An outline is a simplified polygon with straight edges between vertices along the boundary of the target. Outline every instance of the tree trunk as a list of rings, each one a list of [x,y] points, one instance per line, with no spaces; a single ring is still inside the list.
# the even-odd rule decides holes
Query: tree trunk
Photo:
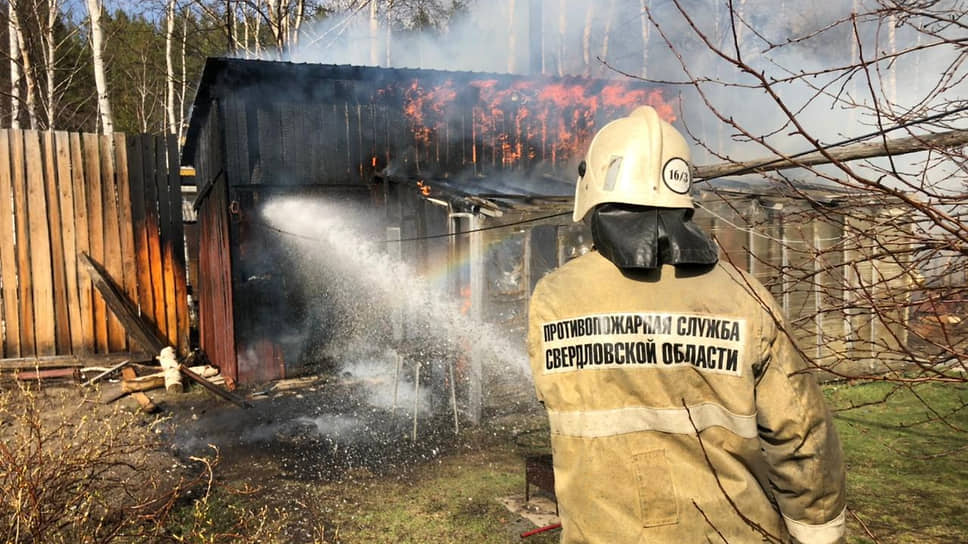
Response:
[[[372,66],[379,66],[379,57],[378,38],[379,26],[377,4],[377,0],[369,0],[369,64]]]
[[[591,32],[592,28],[594,3],[589,3],[586,11],[582,43],[584,68],[583,73],[587,78],[590,74],[591,66]]]
[[[20,121],[19,123],[21,101],[20,90],[20,53],[18,36],[19,32],[19,18],[17,15],[17,0],[9,0],[8,5],[8,36],[9,40],[10,92],[11,128],[20,128]]]
[[[280,0],[267,0],[268,8],[268,16],[270,27],[276,46],[281,54],[284,45],[284,41],[282,35],[282,26],[280,4]]]
[[[32,64],[29,47],[25,39],[24,30],[19,18],[17,2],[12,2],[11,15],[18,19],[15,25],[22,65],[22,74],[26,86],[25,93],[25,102],[30,129],[38,129],[36,108],[37,86],[34,68]]]
[[[392,58],[391,51],[391,31],[392,27],[391,14],[393,7],[394,0],[387,0],[386,17],[385,40],[385,66],[389,68],[391,65]]]
[[[46,100],[44,104],[46,121],[46,128],[52,131],[55,127],[55,119],[57,102],[56,93],[55,67],[57,59],[57,44],[54,32],[54,28],[59,10],[59,0],[48,0],[48,9],[45,33],[45,42],[46,56],[45,60],[46,82]]]
[[[101,23],[101,15],[102,5],[100,0],[86,0],[90,18],[93,64],[99,109],[103,134],[108,135],[113,135],[113,117],[108,92],[104,66],[103,49],[103,31]]]
[[[174,65],[172,53],[175,24],[175,0],[168,0],[168,4],[166,12],[167,21],[166,24],[166,95],[165,106],[168,123],[168,132],[172,134],[177,134],[175,107],[175,88]]]
[[[181,75],[178,113],[179,113],[178,134],[180,142],[184,131],[186,110],[185,105],[187,78],[186,58],[187,30],[189,13],[186,9],[183,15],[183,21],[181,43]]]
[[[515,18],[516,4],[515,0],[508,0],[508,45],[507,68],[507,73],[514,73],[516,69],[516,51],[517,47],[516,42]]]
[[[601,58],[603,62],[602,67],[602,74],[607,75],[608,68],[604,63],[608,59],[609,38],[613,22],[616,4],[616,0],[610,0],[606,14],[606,19],[602,43]]]
[[[886,70],[888,75],[887,88],[887,99],[889,103],[887,107],[888,111],[894,111],[897,105],[897,86],[896,69],[890,67]],[[897,16],[892,12],[888,19],[888,50],[892,57],[897,54]],[[916,85],[916,81],[912,83]]]
[[[249,17],[244,13],[244,7],[241,18],[242,32],[242,49],[244,53],[245,58],[251,58],[249,42],[250,42],[249,21]]]
[[[254,55],[256,59],[261,56],[261,45],[260,36],[262,19],[257,13],[254,17],[255,29],[253,40]]]
[[[651,5],[651,0],[640,0],[640,20],[642,40],[642,60],[641,77],[645,78],[648,74],[648,58],[649,48],[650,22],[648,16]]]
[[[566,50],[566,37],[567,21],[566,0],[559,0],[558,36],[558,48],[557,55],[558,59],[557,68],[558,77],[563,77],[565,74]]]
[[[303,24],[305,13],[305,0],[297,0],[297,11],[295,21],[290,38],[290,44],[293,46],[297,46],[299,42],[299,38],[302,22]]]
[[[236,31],[235,33],[234,12],[232,6],[231,0],[225,0],[225,24],[227,43],[227,49],[230,53],[235,49],[237,42]]]

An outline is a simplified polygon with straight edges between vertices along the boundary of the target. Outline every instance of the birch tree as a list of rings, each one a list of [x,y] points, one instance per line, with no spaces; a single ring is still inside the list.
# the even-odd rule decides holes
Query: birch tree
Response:
[[[60,9],[60,0],[48,0],[44,38],[44,62],[46,77],[46,95],[43,101],[44,105],[46,128],[51,129],[55,128],[55,119],[58,101],[57,96],[56,67],[58,60],[58,40],[55,34],[55,28]]]
[[[378,40],[379,28],[378,9],[377,11],[378,4],[377,0],[369,0],[369,62],[371,66],[379,66],[379,47]]]
[[[37,85],[35,70],[32,60],[30,48],[26,39],[24,24],[19,12],[21,6],[19,1],[13,0],[10,4],[9,14],[12,21],[20,56],[20,74],[25,84],[24,101],[30,129],[38,128],[36,109]]]
[[[648,78],[649,49],[649,40],[650,34],[649,30],[651,26],[649,22],[647,13],[651,8],[651,0],[639,0],[640,12],[639,16],[642,40],[642,65],[640,74],[642,78]]]
[[[186,122],[186,109],[185,104],[187,80],[187,57],[186,53],[188,30],[188,22],[190,14],[187,9],[183,12],[182,25],[181,48],[180,47],[181,59],[181,83],[179,97],[179,112],[178,135],[180,141]]]
[[[177,134],[179,130],[176,125],[175,102],[175,84],[173,54],[173,44],[175,25],[175,0],[168,0],[166,11],[166,97],[165,106],[168,123],[168,132],[172,134]]]
[[[594,5],[590,1],[586,9],[582,38],[582,47],[583,73],[586,77],[590,75],[591,71],[591,38],[593,21]]]
[[[565,74],[566,48],[567,15],[566,4],[566,0],[559,0],[558,13],[558,36],[557,59],[557,75],[562,78]]]
[[[104,53],[104,45],[103,30],[101,19],[103,6],[101,0],[86,0],[89,15],[93,66],[97,93],[97,99],[102,131],[107,135],[112,135],[114,131],[114,125],[110,101],[108,93],[103,51]]]
[[[601,59],[607,62],[609,50],[609,39],[615,14],[616,0],[609,0],[608,9],[607,7],[605,25],[601,51]],[[603,74],[608,74],[608,68],[603,62],[602,69]]]
[[[515,0],[508,0],[508,42],[507,73],[515,73],[516,69],[517,37],[516,24],[516,4]]]
[[[20,128],[20,114],[21,98],[20,94],[21,80],[20,50],[18,37],[19,33],[19,19],[17,15],[17,0],[8,0],[8,34],[9,54],[10,88],[9,94],[10,100],[11,121],[10,128]]]

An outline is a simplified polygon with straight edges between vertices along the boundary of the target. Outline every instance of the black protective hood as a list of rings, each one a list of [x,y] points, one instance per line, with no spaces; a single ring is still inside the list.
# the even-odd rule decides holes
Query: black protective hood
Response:
[[[718,251],[714,242],[690,220],[695,210],[687,208],[661,208],[616,204],[602,204],[593,209],[590,220],[592,235],[596,249],[614,264],[624,270],[656,269],[665,264],[680,265],[712,265],[718,261]]]

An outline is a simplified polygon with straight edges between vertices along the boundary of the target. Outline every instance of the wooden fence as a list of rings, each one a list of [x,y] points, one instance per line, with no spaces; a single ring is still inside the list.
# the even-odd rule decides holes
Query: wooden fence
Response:
[[[0,317],[3,359],[148,351],[128,337],[119,320],[109,311],[84,269],[78,265],[78,255],[85,253],[102,266],[159,335],[182,352],[188,349],[188,317],[178,152],[176,138],[150,135],[124,136],[8,129],[0,131]]]

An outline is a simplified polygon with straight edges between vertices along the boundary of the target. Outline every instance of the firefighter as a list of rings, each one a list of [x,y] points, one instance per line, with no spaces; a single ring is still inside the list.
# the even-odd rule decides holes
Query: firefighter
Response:
[[[840,443],[818,386],[786,332],[781,312],[769,292],[752,276],[718,260],[717,246],[694,224],[689,149],[681,134],[649,107],[640,107],[628,116],[608,124],[596,134],[580,167],[572,219],[589,222],[596,250],[571,261],[542,279],[534,290],[529,312],[529,352],[537,396],[548,412],[563,543],[604,543],[793,542],[806,544],[843,542],[845,521],[844,470]]]

